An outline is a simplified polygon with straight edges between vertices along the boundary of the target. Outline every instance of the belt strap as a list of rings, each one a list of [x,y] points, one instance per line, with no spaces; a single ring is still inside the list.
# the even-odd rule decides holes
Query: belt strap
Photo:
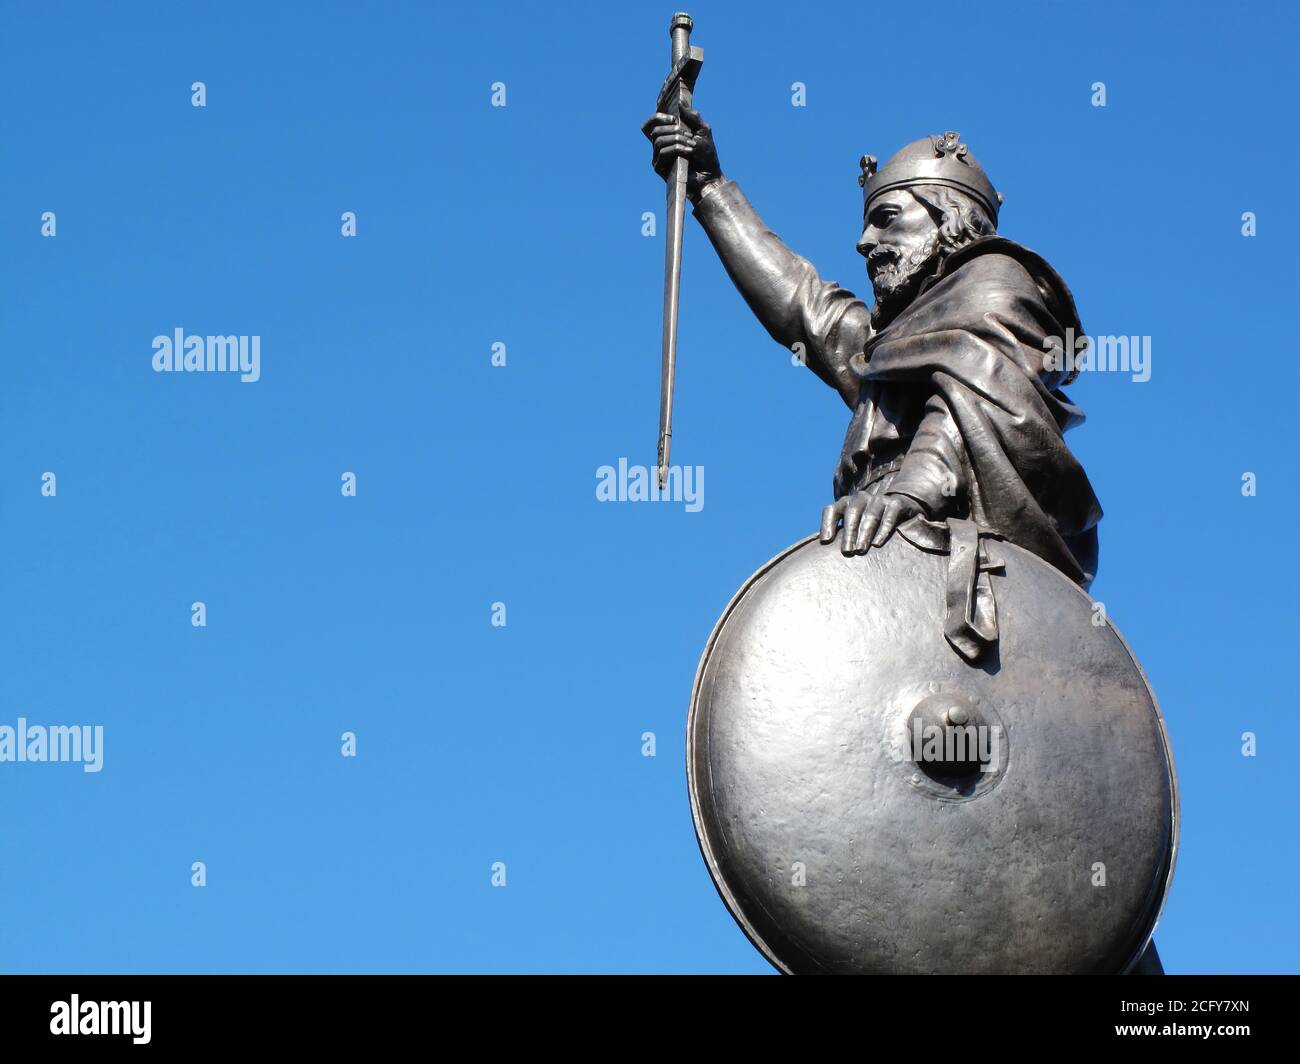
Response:
[[[966,662],[975,663],[998,642],[998,630],[996,603],[989,573],[1004,567],[994,551],[995,534],[982,530],[971,520],[950,518],[943,522],[933,522],[917,515],[897,529],[907,540],[923,550],[947,554],[944,635],[951,646]]]
[[[964,659],[975,662],[998,641],[996,605],[988,569],[1000,567],[992,563],[981,539],[979,527],[970,520],[949,519],[949,554],[947,571],[945,637]]]

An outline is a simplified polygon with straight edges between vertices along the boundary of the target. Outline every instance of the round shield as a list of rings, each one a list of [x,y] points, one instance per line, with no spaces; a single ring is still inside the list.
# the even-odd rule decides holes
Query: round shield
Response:
[[[790,973],[1119,973],[1131,967],[1150,940],[1172,874],[1178,831],[1177,790],[1164,723],[1143,672],[1103,609],[1048,563],[1007,542],[996,543],[1003,569],[990,575],[999,631],[991,651],[973,666],[944,639],[947,556],[919,549],[896,534],[882,547],[851,558],[811,537],[772,559],[739,590],[712,633],[695,678],[688,728],[687,762],[692,810],[701,849],[720,895],[747,935],[775,967]]]

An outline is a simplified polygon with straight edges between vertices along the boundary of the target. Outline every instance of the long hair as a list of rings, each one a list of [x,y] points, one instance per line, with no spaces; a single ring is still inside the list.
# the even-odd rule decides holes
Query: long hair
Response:
[[[938,185],[918,185],[908,187],[914,197],[930,211],[939,229],[939,251],[944,256],[980,237],[996,232],[996,227],[983,208],[973,197],[950,187]]]

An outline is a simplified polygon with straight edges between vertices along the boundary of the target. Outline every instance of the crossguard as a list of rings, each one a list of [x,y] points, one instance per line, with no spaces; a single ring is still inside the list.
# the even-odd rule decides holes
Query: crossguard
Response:
[[[678,87],[684,87],[688,93],[693,92],[698,75],[702,66],[704,55],[702,48],[691,46],[685,56],[674,65],[659,94],[656,110],[661,113],[676,114],[678,109]]]

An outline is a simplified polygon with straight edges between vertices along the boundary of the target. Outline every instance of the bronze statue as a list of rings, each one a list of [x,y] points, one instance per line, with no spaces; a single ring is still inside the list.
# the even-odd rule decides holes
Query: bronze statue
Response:
[[[721,166],[711,128],[680,92],[644,124],[658,174],[680,184],[734,284],[770,335],[838,393],[852,413],[817,540],[841,547],[837,563],[806,540],[773,559],[737,595],[715,630],[696,679],[688,737],[692,806],[705,859],[730,910],[768,959],[785,971],[1160,971],[1150,938],[1172,874],[1177,837],[1177,792],[1164,724],[1144,676],[1120,636],[1084,593],[1096,573],[1099,502],[1062,434],[1084,417],[1062,390],[1078,372],[1059,354],[1084,331],[1067,285],[1042,257],[997,233],[1002,198],[959,135],[950,131],[916,139],[882,164],[862,156],[863,220],[857,244],[873,288],[874,306],[827,280],[771,232]],[[702,56],[687,48],[681,15],[675,17],[674,73],[692,55],[691,87]],[[953,751],[952,738],[968,735],[988,745]],[[922,756],[921,735],[937,739],[936,756]]]

